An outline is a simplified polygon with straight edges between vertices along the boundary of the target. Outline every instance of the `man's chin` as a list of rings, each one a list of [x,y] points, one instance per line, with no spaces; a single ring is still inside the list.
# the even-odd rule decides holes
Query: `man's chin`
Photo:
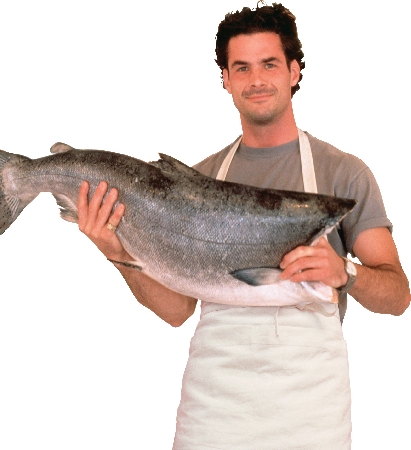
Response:
[[[266,126],[271,124],[275,121],[276,115],[272,113],[268,114],[248,114],[245,116],[247,120],[251,125],[260,126]]]

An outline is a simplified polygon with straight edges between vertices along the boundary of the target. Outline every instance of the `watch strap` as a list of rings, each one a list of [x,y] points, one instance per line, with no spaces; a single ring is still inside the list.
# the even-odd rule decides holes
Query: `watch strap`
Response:
[[[352,288],[355,283],[357,278],[356,275],[356,270],[354,264],[348,258],[344,257],[341,258],[344,260],[344,267],[346,274],[347,272],[348,278],[347,283],[343,286],[336,290],[340,293],[346,293]],[[354,273],[350,270],[349,269],[348,265],[352,265],[354,268]]]

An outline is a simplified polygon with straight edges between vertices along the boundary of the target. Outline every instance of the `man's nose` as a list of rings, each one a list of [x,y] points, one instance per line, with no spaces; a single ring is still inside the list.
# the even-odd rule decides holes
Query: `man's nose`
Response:
[[[259,87],[264,86],[266,83],[265,78],[263,72],[260,68],[254,68],[251,70],[250,77],[250,83],[252,86]]]

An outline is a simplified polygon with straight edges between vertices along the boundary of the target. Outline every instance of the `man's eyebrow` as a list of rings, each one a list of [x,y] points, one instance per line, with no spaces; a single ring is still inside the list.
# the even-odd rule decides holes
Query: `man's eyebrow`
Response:
[[[268,57],[270,58],[263,59],[262,62],[265,63],[274,62],[272,61],[276,62],[280,62],[280,59],[276,57]]]
[[[245,61],[237,60],[235,61],[231,64],[231,68],[235,67],[236,66],[241,66],[248,65],[249,63]]]
[[[233,68],[236,66],[247,66],[249,63],[246,61],[239,60],[235,60],[231,65],[231,68]],[[265,64],[265,63],[274,62],[280,62],[282,61],[278,58],[273,56],[263,59],[261,62]]]

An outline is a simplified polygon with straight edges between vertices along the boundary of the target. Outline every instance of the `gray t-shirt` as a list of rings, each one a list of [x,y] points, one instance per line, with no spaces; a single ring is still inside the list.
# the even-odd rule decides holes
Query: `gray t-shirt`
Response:
[[[328,237],[330,243],[337,253],[344,257],[348,252],[354,256],[353,245],[360,232],[371,228],[382,227],[387,227],[392,231],[392,224],[387,218],[381,194],[376,181],[370,169],[358,158],[353,155],[343,152],[325,142],[319,140],[307,133],[311,147],[318,189],[318,193],[347,198],[353,198],[357,200],[355,208],[342,221],[338,227]],[[304,191],[298,139],[287,144],[268,148],[253,148],[245,146],[241,143],[232,161],[225,180],[259,187],[300,191]],[[194,167],[203,174],[215,178],[222,163],[233,144],[231,144],[223,150],[208,157]],[[347,300],[346,295],[340,295],[340,316],[342,321],[345,313]]]

